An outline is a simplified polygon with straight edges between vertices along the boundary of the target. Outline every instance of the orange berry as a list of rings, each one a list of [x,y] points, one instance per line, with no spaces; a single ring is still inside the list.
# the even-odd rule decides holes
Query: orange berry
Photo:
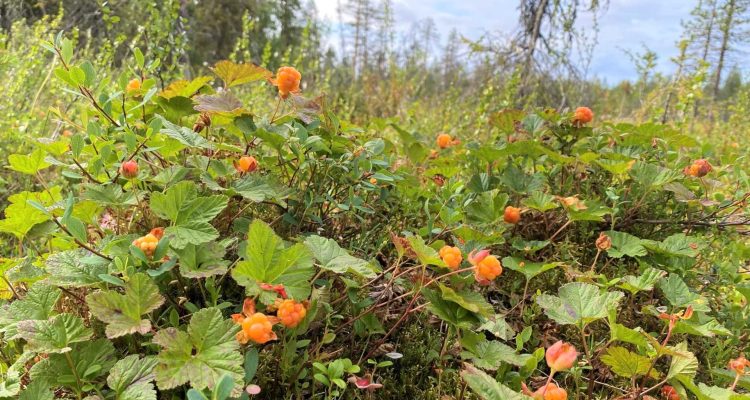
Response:
[[[151,257],[154,253],[159,241],[159,239],[154,234],[150,233],[146,235],[136,239],[132,243],[134,246],[140,248],[147,256]]]
[[[503,270],[500,261],[495,257],[491,255],[488,255],[475,264],[475,279],[481,284],[486,285],[496,278],[501,275]]]
[[[120,171],[121,175],[128,179],[132,179],[136,177],[138,173],[139,168],[137,162],[133,160],[129,160],[121,163]]]
[[[245,337],[259,344],[263,344],[269,341],[277,339],[273,330],[273,326],[267,315],[260,313],[254,313],[254,314],[244,319],[241,324],[242,326],[242,332],[244,333]]]
[[[588,123],[593,120],[593,113],[591,109],[587,107],[577,107],[574,113],[573,122],[580,125]]]
[[[71,137],[73,135],[72,131],[66,129],[62,131],[62,136],[67,137]]]
[[[567,400],[567,393],[564,389],[560,388],[554,383],[550,383],[541,387],[532,393],[525,384],[522,384],[522,392],[535,400]]]
[[[445,149],[451,145],[453,141],[451,136],[447,134],[443,133],[438,135],[437,140],[437,144],[441,149]]]
[[[131,80],[127,83],[126,91],[129,93],[135,92],[141,89],[141,82],[139,79],[135,78]]]
[[[291,299],[287,299],[282,301],[277,310],[277,316],[283,325],[290,328],[296,327],[305,317],[307,311],[304,305]]]
[[[378,182],[376,178],[371,178],[370,177],[369,182],[374,185],[378,183],[376,182]]]
[[[439,255],[448,268],[452,270],[456,270],[462,262],[462,255],[460,249],[457,247],[452,247],[447,245],[442,247],[439,251]]]
[[[271,80],[272,84],[278,87],[279,93],[282,98],[286,99],[290,93],[298,93],[300,90],[301,73],[293,67],[284,66],[278,69],[275,79]]]
[[[518,208],[511,206],[507,206],[504,211],[504,220],[506,223],[515,224],[519,222],[521,217],[520,212],[520,208]]]
[[[548,365],[553,371],[561,371],[569,369],[575,364],[578,354],[575,347],[567,342],[559,341],[550,346],[546,351],[545,358]]]
[[[239,160],[235,162],[235,168],[241,173],[251,173],[258,169],[258,162],[254,157],[250,156],[242,156]]]

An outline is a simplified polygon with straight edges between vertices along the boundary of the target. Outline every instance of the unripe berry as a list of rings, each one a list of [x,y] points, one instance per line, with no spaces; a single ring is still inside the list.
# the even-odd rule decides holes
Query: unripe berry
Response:
[[[137,162],[133,160],[130,160],[123,162],[120,168],[120,172],[124,177],[128,179],[132,179],[136,177],[138,173],[139,168]]]

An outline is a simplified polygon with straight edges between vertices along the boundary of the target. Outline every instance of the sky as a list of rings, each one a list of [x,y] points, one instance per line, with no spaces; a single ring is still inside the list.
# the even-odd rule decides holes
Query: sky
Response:
[[[667,73],[675,69],[669,59],[677,54],[676,44],[681,33],[680,20],[687,19],[696,0],[609,0],[609,6],[599,20],[598,42],[589,72],[590,77],[598,77],[610,84],[615,84],[622,80],[636,78],[636,70],[626,51],[637,53],[643,52],[644,45],[658,54],[657,71]],[[518,18],[518,1],[512,0],[393,0],[396,26],[397,31],[406,32],[417,21],[427,18],[433,18],[443,41],[454,27],[469,39],[476,39],[486,32],[509,34],[515,30]],[[338,20],[336,11],[338,0],[315,0],[319,15],[331,26],[331,35],[337,35],[336,28]],[[583,26],[590,25],[589,20],[582,20]],[[338,37],[332,39],[331,43],[338,44]]]

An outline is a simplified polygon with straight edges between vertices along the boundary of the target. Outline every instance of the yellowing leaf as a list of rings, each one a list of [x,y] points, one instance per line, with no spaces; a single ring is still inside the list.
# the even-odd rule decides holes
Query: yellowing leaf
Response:
[[[226,60],[220,61],[214,66],[213,70],[225,83],[226,87],[231,87],[251,82],[270,78],[273,74],[265,68],[250,64],[237,64],[231,61]]]

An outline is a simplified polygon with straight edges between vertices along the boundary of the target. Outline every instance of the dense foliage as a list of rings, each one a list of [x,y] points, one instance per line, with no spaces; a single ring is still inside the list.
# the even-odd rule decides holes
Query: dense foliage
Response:
[[[638,81],[613,87],[556,76],[535,62],[555,62],[557,52],[510,56],[488,39],[468,43],[475,66],[461,65],[458,47],[431,61],[429,24],[399,54],[388,31],[359,23],[352,53],[339,61],[321,45],[322,28],[314,17],[298,18],[305,8],[297,0],[189,2],[169,0],[141,2],[0,2],[0,66],[6,86],[0,104],[0,165],[0,256],[0,398],[118,400],[266,398],[271,399],[750,399],[750,363],[742,356],[748,351],[750,283],[747,204],[750,189],[743,141],[750,96],[736,76],[709,82],[708,65],[700,62],[670,78],[652,74],[648,53]],[[547,21],[540,38],[576,37],[578,31],[554,31],[555,18],[568,18],[531,0],[521,12],[525,22]],[[381,14],[360,0],[345,2],[357,18],[388,26],[389,1]],[[699,13],[679,62],[687,65],[707,16]],[[713,8],[718,20],[731,11],[707,0],[696,9]],[[140,14],[147,24],[126,17]]]

